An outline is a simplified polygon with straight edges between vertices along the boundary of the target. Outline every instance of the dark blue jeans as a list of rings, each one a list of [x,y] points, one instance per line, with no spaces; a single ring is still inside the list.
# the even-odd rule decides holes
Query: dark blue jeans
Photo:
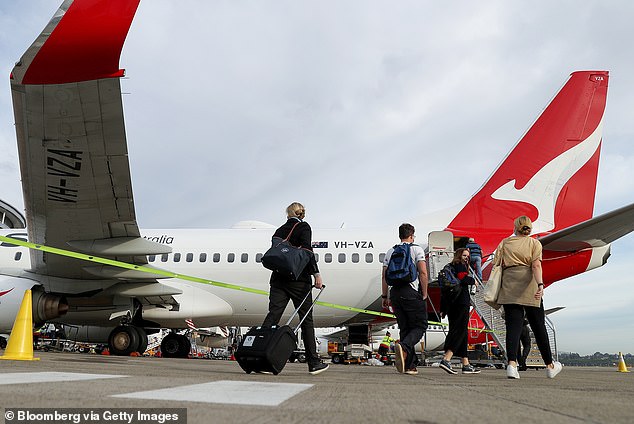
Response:
[[[400,345],[407,354],[405,362],[405,369],[411,369],[416,367],[419,362],[415,350],[416,344],[420,342],[428,326],[427,305],[421,294],[408,285],[403,287],[392,287],[390,293],[390,298],[393,310],[396,317],[400,332]]]

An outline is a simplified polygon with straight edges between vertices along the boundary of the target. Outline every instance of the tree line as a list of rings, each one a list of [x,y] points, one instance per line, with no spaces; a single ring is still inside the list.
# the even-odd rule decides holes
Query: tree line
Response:
[[[583,356],[573,352],[559,352],[559,361],[568,366],[597,366],[614,367],[618,364],[619,358],[618,353],[606,353],[596,352],[591,355],[587,355]],[[625,352],[623,355],[626,365],[630,366],[634,365],[634,355]]]

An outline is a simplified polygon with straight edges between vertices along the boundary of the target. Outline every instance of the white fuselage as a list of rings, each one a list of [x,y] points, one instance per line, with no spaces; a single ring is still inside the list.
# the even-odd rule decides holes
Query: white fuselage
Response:
[[[142,231],[142,236],[173,248],[171,254],[148,257],[150,265],[177,273],[250,288],[268,291],[270,272],[256,259],[269,248],[274,228],[200,230],[192,229]],[[398,241],[396,229],[383,231],[351,229],[314,230],[312,239],[320,270],[326,287],[319,301],[365,309],[380,297],[383,254]],[[170,278],[159,280],[163,284],[182,290],[182,294],[173,296],[181,304],[178,311],[156,308],[143,309],[143,318],[157,322],[167,328],[184,328],[184,319],[192,319],[198,328],[220,325],[247,326],[260,324],[268,310],[268,300],[266,296],[204,284]],[[16,275],[17,271],[30,269],[30,256],[27,248],[1,246],[0,251],[0,274]],[[358,314],[347,310],[316,306],[314,313],[315,324],[322,327],[339,325]],[[61,293],[76,293],[87,290],[91,282],[70,280],[50,282],[47,278],[39,281],[46,290]],[[84,324],[91,321],[93,325],[108,325],[100,319],[93,321],[85,311],[75,317],[70,313],[59,320],[66,323]],[[1,235],[9,236],[19,234],[26,239],[26,230],[0,230]],[[423,241],[426,232],[418,231]]]

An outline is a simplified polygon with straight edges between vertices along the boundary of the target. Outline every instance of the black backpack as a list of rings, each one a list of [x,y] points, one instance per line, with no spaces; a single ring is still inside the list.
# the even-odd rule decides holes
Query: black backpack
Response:
[[[407,243],[402,243],[404,244],[395,245],[386,270],[386,281],[389,286],[399,286],[409,284],[418,279],[418,273],[416,263],[411,259],[410,247],[413,244]]]
[[[457,297],[461,291],[461,282],[456,275],[455,270],[451,263],[447,263],[441,270],[438,275],[438,281],[441,289],[443,293],[448,295],[452,299]]]

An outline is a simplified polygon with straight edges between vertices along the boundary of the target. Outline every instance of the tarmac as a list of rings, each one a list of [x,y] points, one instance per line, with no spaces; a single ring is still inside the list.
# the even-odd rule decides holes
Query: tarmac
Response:
[[[138,357],[119,357],[72,353],[34,352],[39,361],[0,361],[0,403],[4,415],[15,409],[49,408],[63,411],[67,407],[99,410],[185,408],[187,423],[387,423],[634,423],[634,373],[619,373],[615,368],[567,367],[554,379],[547,379],[545,370],[522,371],[520,380],[508,380],[503,369],[483,369],[479,375],[450,375],[436,367],[419,368],[419,375],[398,374],[393,366],[331,365],[329,370],[317,376],[308,375],[306,364],[289,363],[280,375],[245,374],[235,361]],[[114,420],[111,415],[94,415],[90,424],[128,422]],[[5,415],[5,423],[28,422],[9,419],[10,415]],[[144,423],[165,421],[130,421]],[[74,421],[45,421],[51,423]]]

